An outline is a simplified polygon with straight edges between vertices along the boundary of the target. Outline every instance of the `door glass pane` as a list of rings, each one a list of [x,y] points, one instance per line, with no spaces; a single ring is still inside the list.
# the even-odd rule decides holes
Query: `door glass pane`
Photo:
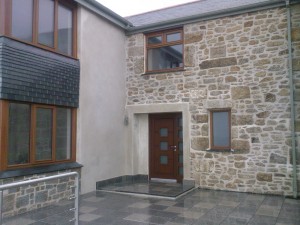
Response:
[[[168,164],[168,156],[160,156],[160,163],[164,165]]]
[[[183,163],[183,155],[181,153],[179,156],[179,163]]]
[[[27,41],[31,42],[32,40],[32,33],[33,13],[33,0],[12,0],[12,16],[11,33],[13,37],[21,39],[25,41]]]
[[[183,56],[182,45],[172,45],[174,46],[169,46],[158,48],[149,49],[148,52],[148,58],[147,56],[148,62],[148,67],[147,67],[149,71],[154,70],[170,69],[174,68],[183,67]]]
[[[168,150],[168,142],[160,142],[160,150]]]
[[[181,40],[181,33],[179,32],[180,33],[167,34],[167,42],[170,42],[177,41]]]
[[[9,103],[9,118],[8,141],[8,165],[24,164],[29,162],[29,154],[30,132],[30,105],[25,104]]]
[[[183,131],[181,130],[178,131],[178,136],[179,138],[183,138]]]
[[[160,36],[155,36],[153,37],[148,37],[148,44],[157,44],[162,42],[162,37]]]
[[[58,48],[60,52],[70,55],[72,54],[72,31],[73,33],[72,24],[72,10],[60,4],[58,6]]]
[[[48,160],[52,158],[52,109],[37,108],[36,113],[36,144],[35,142],[36,150],[36,160]]]
[[[183,167],[179,167],[178,169],[179,175],[183,175]]]
[[[160,131],[160,136],[163,137],[167,137],[168,135],[168,129],[166,128],[161,128]]]
[[[56,159],[59,160],[63,160],[70,159],[71,155],[71,109],[61,108],[57,108],[56,113]]]
[[[52,0],[39,0],[39,12],[38,31],[38,42],[41,44],[46,45],[52,47],[54,47],[54,1]]]
[[[228,112],[213,112],[213,142],[214,146],[229,146],[229,129]]]
[[[183,150],[183,142],[179,142],[179,151],[182,152]]]

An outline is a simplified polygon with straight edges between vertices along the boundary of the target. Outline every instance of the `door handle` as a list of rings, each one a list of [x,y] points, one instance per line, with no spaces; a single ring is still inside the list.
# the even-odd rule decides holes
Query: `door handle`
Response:
[[[170,149],[174,151],[178,150],[177,149],[177,146],[170,146]]]

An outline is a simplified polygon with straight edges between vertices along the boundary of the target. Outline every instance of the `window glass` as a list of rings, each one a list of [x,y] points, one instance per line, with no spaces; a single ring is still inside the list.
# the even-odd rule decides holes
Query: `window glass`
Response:
[[[39,9],[38,34],[38,42],[41,44],[46,45],[50,47],[54,47],[54,1],[52,0],[39,0]]]
[[[61,108],[57,108],[56,113],[56,159],[59,160],[63,160],[70,159],[71,157],[71,109]]]
[[[12,0],[12,23],[11,32],[13,37],[21,39],[25,41],[27,41],[31,42],[32,40],[32,34],[33,14],[33,0]]]
[[[63,5],[59,4],[58,7],[58,48],[60,52],[70,55],[72,54],[72,34],[73,30],[72,25],[72,10],[68,8]]]
[[[164,142],[160,142],[160,150],[164,150],[162,151],[168,150],[169,146],[168,148],[168,142],[162,141]]]
[[[169,164],[168,163],[168,156],[160,156],[160,164],[165,165]]]
[[[154,70],[159,70],[176,68],[183,67],[183,56],[182,45],[180,44],[181,45],[176,45],[163,47],[159,48],[148,49],[148,67],[147,67],[149,71]]]
[[[180,170],[178,171],[179,175],[183,175],[183,167],[181,167],[177,170]]]
[[[229,114],[229,112],[214,112],[212,113],[213,119],[213,145],[216,146],[230,146],[230,135],[229,130],[230,126],[228,118]]]
[[[161,128],[160,131],[160,137],[168,137],[168,128]]]
[[[179,32],[177,33],[167,34],[167,42],[170,42],[177,41],[181,40],[181,33]]]
[[[29,162],[30,134],[30,105],[25,104],[9,103],[9,118],[8,141],[8,165],[25,164]]]
[[[154,36],[152,37],[148,37],[148,44],[158,44],[162,42],[162,36]]]
[[[41,108],[37,108],[36,113],[36,146],[36,160],[51,160],[52,158],[52,109]]]

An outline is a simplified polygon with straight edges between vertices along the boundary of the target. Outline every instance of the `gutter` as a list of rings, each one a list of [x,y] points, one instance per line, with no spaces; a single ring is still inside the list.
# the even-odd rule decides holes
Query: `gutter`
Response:
[[[132,27],[133,25],[132,23],[122,17],[106,7],[99,3],[94,0],[74,0],[74,1],[92,11],[98,15],[102,16],[103,17],[114,24],[126,30],[128,27]]]
[[[290,1],[288,0],[284,0],[286,1],[287,15],[288,35],[288,70],[289,78],[290,94],[291,114],[291,128],[292,148],[292,154],[293,174],[293,197],[296,198],[298,194],[297,189],[297,175],[296,154],[296,149],[295,128],[295,116],[294,95],[294,89],[292,65],[292,50],[291,29],[291,18]]]
[[[263,10],[275,8],[282,7],[286,6],[284,0],[275,0],[259,3],[233,8],[216,11],[202,14],[198,14],[186,17],[160,22],[134,27],[135,26],[128,27],[126,30],[126,35],[130,35],[140,33],[145,33],[168,28],[168,29],[176,27],[182,26],[186,24],[204,21],[216,19],[223,17],[237,15],[245,13],[254,12],[261,10]]]

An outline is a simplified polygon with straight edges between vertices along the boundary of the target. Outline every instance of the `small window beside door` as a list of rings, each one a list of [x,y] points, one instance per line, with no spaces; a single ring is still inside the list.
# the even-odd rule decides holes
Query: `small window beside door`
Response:
[[[211,132],[210,131],[211,141],[211,147],[209,147],[213,150],[230,150],[231,148],[231,112],[228,108],[224,110],[212,110],[210,113],[210,120],[211,124],[210,128]]]

